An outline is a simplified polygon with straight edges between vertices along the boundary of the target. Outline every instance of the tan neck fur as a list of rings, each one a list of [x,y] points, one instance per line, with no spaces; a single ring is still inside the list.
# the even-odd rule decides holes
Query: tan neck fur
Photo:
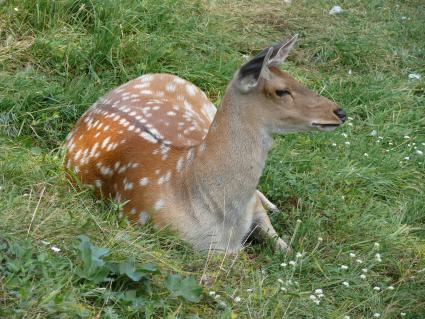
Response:
[[[239,215],[244,213],[246,206],[254,193],[263,169],[267,155],[272,143],[271,137],[260,122],[253,115],[251,111],[253,106],[248,97],[236,92],[233,86],[229,85],[220,108],[216,116],[204,143],[195,148],[195,156],[191,168],[187,172],[184,183],[188,189],[188,194],[191,200],[199,201],[203,207],[202,211],[207,211],[215,214],[228,222],[232,221],[236,223]]]

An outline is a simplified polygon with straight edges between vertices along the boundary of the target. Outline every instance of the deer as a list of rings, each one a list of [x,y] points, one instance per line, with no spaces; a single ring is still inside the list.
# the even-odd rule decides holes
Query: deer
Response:
[[[267,212],[278,208],[256,189],[273,142],[273,134],[285,134],[309,131],[332,131],[345,122],[346,114],[336,103],[313,92],[280,68],[298,39],[297,34],[289,40],[267,47],[238,69],[228,84],[218,110],[202,90],[190,82],[172,74],[158,73],[145,74],[114,89],[96,101],[81,117],[68,135],[66,142],[65,166],[67,171],[82,183],[94,189],[99,196],[107,196],[122,204],[122,212],[130,221],[141,226],[151,222],[156,228],[169,227],[197,251],[223,251],[230,254],[238,252],[244,248],[247,238],[254,234],[265,240],[270,238],[278,251],[288,251],[291,247],[276,233]]]

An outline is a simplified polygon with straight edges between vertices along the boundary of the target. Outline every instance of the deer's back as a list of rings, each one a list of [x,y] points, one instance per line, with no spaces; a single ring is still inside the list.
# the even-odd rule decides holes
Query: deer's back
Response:
[[[66,166],[72,172],[85,184],[91,185],[104,195],[111,196],[124,204],[124,212],[132,219],[144,223],[151,217],[158,218],[154,213],[165,209],[167,193],[174,186],[173,179],[187,167],[193,157],[193,147],[201,143],[205,137],[214,117],[216,109],[201,90],[190,82],[169,74],[148,74],[131,81],[113,90],[98,100],[80,119],[67,138]]]

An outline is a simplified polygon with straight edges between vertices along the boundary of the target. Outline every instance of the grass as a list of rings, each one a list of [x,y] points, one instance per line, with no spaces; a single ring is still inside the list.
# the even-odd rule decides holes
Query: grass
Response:
[[[344,13],[332,17],[327,12],[335,3],[327,0],[296,1],[287,7],[281,0],[260,1],[88,0],[0,1],[0,318],[349,318],[402,318],[425,318],[425,163],[420,151],[425,152],[425,44],[423,38],[425,7],[421,0],[401,1],[368,0],[341,1]],[[170,232],[150,228],[136,229],[117,217],[118,206],[96,201],[87,190],[77,191],[66,181],[63,170],[61,146],[72,125],[90,104],[113,87],[146,72],[172,72],[199,85],[217,105],[227,82],[245,58],[268,44],[296,33],[301,35],[300,41],[285,67],[302,82],[336,101],[348,111],[349,122],[334,133],[277,136],[259,187],[284,213],[271,216],[277,231],[292,241],[293,255],[273,254],[271,245],[253,245],[237,256],[208,256],[195,252]],[[98,282],[82,271],[88,262],[97,262],[96,270],[103,271],[106,265],[124,265],[133,259],[137,265],[126,272],[106,270],[113,281]],[[154,265],[156,271],[135,282],[133,272],[146,264]],[[78,237],[81,233],[87,235],[93,244],[84,256]],[[200,281],[202,276],[203,294],[198,295],[190,277]],[[422,73],[422,80],[408,80],[409,73]],[[107,256],[95,257],[102,248],[108,248]]]

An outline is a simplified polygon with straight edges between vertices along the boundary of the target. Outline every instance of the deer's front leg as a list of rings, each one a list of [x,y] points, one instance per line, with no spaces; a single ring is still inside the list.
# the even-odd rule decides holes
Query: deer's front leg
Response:
[[[257,204],[255,205],[253,217],[254,217],[254,223],[253,227],[255,227],[256,234],[257,234],[264,239],[271,238],[275,241],[275,249],[278,251],[287,251],[291,249],[282,238],[281,239],[272,225],[265,209],[262,201],[260,197],[257,192]]]

